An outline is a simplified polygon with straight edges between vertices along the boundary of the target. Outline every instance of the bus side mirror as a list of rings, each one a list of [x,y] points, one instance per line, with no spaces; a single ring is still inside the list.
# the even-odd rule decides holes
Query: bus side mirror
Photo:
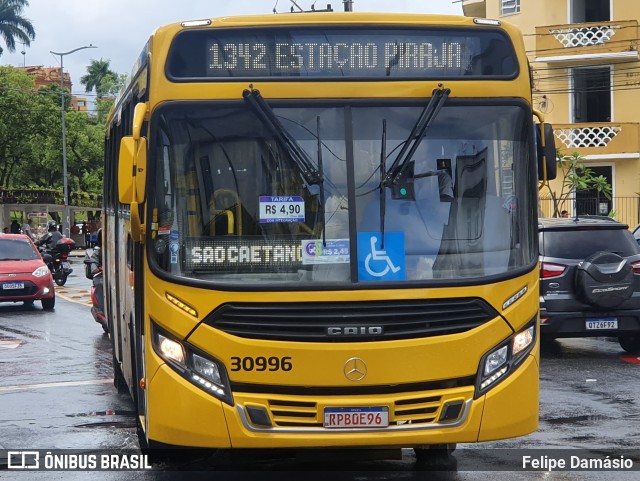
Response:
[[[118,166],[118,195],[121,203],[130,205],[131,236],[134,242],[143,242],[144,237],[138,203],[144,202],[145,194],[147,163],[147,139],[142,136],[142,127],[147,111],[147,104],[138,102],[134,109],[132,125],[132,135],[121,138]]]
[[[145,188],[146,184],[147,160],[147,139],[141,136],[142,125],[144,121],[147,109],[146,103],[139,103],[135,106],[132,124],[132,135],[123,137],[121,140],[118,167],[118,189],[120,202],[124,204],[130,204],[133,202],[144,202],[146,192]]]
[[[132,136],[126,136],[121,139],[118,162],[118,197],[120,203],[129,205],[133,200],[133,182],[134,178],[133,174],[135,142]]]
[[[555,179],[557,175],[557,154],[555,146],[555,139],[552,125],[545,123],[535,125],[537,152],[538,176],[538,180],[542,181]],[[545,173],[545,166],[546,168],[546,176]]]
[[[137,143],[137,149],[134,160],[135,176],[136,198],[137,202],[144,202],[146,193],[145,189],[146,183],[147,161],[147,140],[145,137],[141,137]]]
[[[134,169],[132,173],[135,178],[135,198],[132,200],[142,203],[145,199],[146,172],[147,170],[147,139],[142,136],[142,128],[147,112],[147,103],[141,102],[135,105],[132,122],[132,137],[135,142],[134,147],[134,161],[133,165]]]

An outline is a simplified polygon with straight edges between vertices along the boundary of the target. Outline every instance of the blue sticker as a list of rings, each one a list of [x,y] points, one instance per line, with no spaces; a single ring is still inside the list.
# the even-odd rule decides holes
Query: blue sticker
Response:
[[[178,240],[179,238],[179,231],[175,230],[171,230],[170,233],[170,240]]]
[[[171,242],[169,245],[169,250],[172,255],[177,255],[179,251],[179,244],[176,242]]]
[[[382,245],[380,232],[359,232],[357,237],[358,271],[359,280],[372,281],[406,280],[406,274],[404,232],[386,232],[384,235],[384,248]]]

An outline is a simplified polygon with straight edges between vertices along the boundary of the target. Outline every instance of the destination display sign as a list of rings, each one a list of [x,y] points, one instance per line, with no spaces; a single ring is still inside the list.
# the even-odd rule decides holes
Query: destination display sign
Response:
[[[294,270],[302,266],[302,260],[301,239],[266,240],[261,238],[247,238],[227,237],[229,238],[211,239],[191,238],[185,240],[184,251],[185,269],[194,271],[247,272],[263,272],[286,271]]]
[[[495,29],[453,28],[375,28],[368,26],[350,26],[349,28],[289,27],[189,30],[179,34],[172,45],[167,64],[167,75],[176,80],[228,79],[233,78],[252,80],[275,77],[300,79],[337,78],[370,79],[432,79],[493,77],[498,78],[514,78],[518,72],[518,65],[512,45],[504,33]]]

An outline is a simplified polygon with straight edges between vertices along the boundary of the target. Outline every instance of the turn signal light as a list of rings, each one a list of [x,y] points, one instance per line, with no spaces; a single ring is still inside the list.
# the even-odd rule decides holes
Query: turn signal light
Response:
[[[198,315],[196,310],[184,302],[168,293],[165,293],[166,298],[173,304],[184,311],[191,315],[195,317]]]

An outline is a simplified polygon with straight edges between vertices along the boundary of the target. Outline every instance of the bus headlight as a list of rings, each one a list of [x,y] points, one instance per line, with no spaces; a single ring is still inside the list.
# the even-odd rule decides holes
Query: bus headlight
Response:
[[[219,369],[217,364],[203,357],[196,354],[192,354],[192,360],[194,371],[213,382],[219,385],[222,385],[222,382]]]
[[[222,363],[188,344],[172,337],[152,323],[152,342],[154,350],[162,359],[180,375],[198,387],[229,405],[233,405],[233,397],[231,393],[228,377],[225,369]]]
[[[535,344],[536,328],[536,321],[534,318],[526,327],[509,338],[483,356],[480,363],[476,385],[476,389],[475,398],[477,398],[508,376],[532,349]]]
[[[485,376],[490,375],[503,365],[506,364],[508,352],[508,346],[504,345],[487,356],[484,367],[484,372]]]
[[[157,337],[159,348],[159,353],[164,359],[171,360],[184,366],[184,350],[181,344],[158,333]]]

